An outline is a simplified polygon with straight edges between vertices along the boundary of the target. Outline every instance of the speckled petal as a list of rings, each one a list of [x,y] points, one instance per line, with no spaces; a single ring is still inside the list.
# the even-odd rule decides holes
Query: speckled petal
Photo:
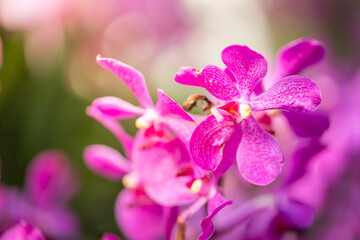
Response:
[[[309,79],[305,77],[299,76],[291,76],[283,79],[267,91],[251,100],[251,104],[252,110],[257,111],[272,109],[279,109],[291,111],[305,111],[307,112],[315,110],[321,101],[321,93],[319,88],[314,82]]]
[[[225,174],[228,170],[234,163],[236,160],[236,153],[241,140],[242,134],[242,128],[241,124],[237,124],[235,130],[228,141],[225,145],[223,151],[223,157],[219,165],[213,172],[213,174],[216,179],[220,179],[221,176]]]
[[[277,66],[275,72],[275,76],[276,80],[285,77],[292,75],[296,75],[306,68],[320,61],[323,57],[325,52],[324,47],[320,42],[314,39],[298,39],[286,45],[279,51],[277,61]]]
[[[235,98],[239,98],[239,92],[230,77],[224,71],[219,68],[215,66],[207,65],[200,71],[193,68],[187,67],[182,67],[177,73],[175,77],[175,81],[181,84],[188,85],[196,86],[205,88],[214,96],[219,99],[224,100],[230,100]]]
[[[24,221],[21,221],[21,222],[11,228],[3,234],[0,238],[0,240],[45,240],[45,238],[38,228],[35,227],[31,225]]]
[[[202,168],[208,171],[213,171],[219,164],[223,156],[222,149],[235,130],[235,124],[231,121],[226,121],[218,122],[215,117],[211,115],[198,126],[195,130],[191,138],[190,143],[190,152],[193,159],[196,164]]]
[[[329,128],[330,124],[329,118],[328,114],[327,114],[319,109],[317,109],[313,112],[292,112],[282,111],[283,115],[288,119],[289,124],[297,136],[302,137],[321,137],[325,131]]]
[[[268,185],[279,175],[282,169],[284,160],[283,152],[281,150],[276,140],[269,134],[259,127],[255,119],[251,115],[251,117],[243,121],[244,126],[242,139],[237,152],[237,163],[240,174],[249,182],[258,185]]]
[[[144,109],[137,107],[123,100],[116,97],[109,96],[107,97],[103,97],[95,99],[92,104],[92,107],[95,108],[99,109],[104,115],[114,118],[119,119],[127,119],[142,115],[145,112]]]
[[[210,238],[214,232],[215,229],[214,224],[212,220],[218,212],[224,208],[225,207],[232,204],[232,200],[224,201],[224,200],[222,196],[217,192],[208,202],[208,216],[204,218],[201,222],[202,232],[199,237],[199,240],[206,240]]]
[[[96,120],[109,130],[117,139],[122,145],[124,149],[126,155],[129,159],[131,156],[132,149],[133,143],[133,138],[125,132],[125,131],[117,119],[104,115],[100,110],[91,106],[86,109],[86,111],[87,115],[95,119]]]
[[[145,108],[153,107],[153,103],[147,88],[145,80],[142,74],[137,70],[132,67],[114,59],[110,58],[104,58],[98,55],[96,60],[99,65],[108,70],[112,72],[120,78],[131,90],[137,98],[141,106]]]
[[[98,144],[99,145],[91,145],[87,147],[84,151],[84,160],[87,167],[97,174],[111,180],[118,181],[122,178],[124,174],[125,174],[131,170],[130,162],[123,158],[123,157],[119,152],[112,148],[107,146]]]
[[[191,121],[194,122],[193,118],[186,112],[184,111],[180,105],[172,100],[163,90],[159,89],[157,90],[158,96],[158,100],[156,104],[155,108],[161,115],[165,116],[170,114],[178,116],[185,120]]]
[[[234,45],[228,47],[223,50],[222,55],[222,59],[224,63],[231,71],[234,75],[242,98],[248,100],[252,92],[255,87],[259,82],[266,74],[267,70],[267,63],[263,56],[259,54],[245,46]]]

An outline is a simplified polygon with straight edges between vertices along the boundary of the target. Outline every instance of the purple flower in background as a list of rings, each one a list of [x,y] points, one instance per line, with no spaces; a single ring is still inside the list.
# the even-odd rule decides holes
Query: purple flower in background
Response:
[[[320,88],[307,77],[297,76],[291,76],[284,78],[267,91],[255,97],[250,98],[255,87],[265,75],[267,70],[267,63],[261,55],[244,46],[235,45],[226,48],[222,53],[222,59],[227,67],[224,71],[215,66],[208,65],[201,70],[185,67],[180,69],[175,78],[176,81],[183,84],[204,87],[214,96],[224,103],[212,109],[212,114],[195,129],[190,141],[190,152],[196,164],[208,171],[215,171],[222,159],[222,150],[224,145],[230,144],[237,148],[236,159],[239,172],[247,181],[259,185],[266,185],[272,182],[281,171],[283,163],[283,154],[276,140],[259,126],[254,117],[257,111],[261,111],[273,109],[280,109],[288,111],[314,111],[321,102]],[[242,136],[239,145],[228,142],[232,134],[240,127]]]
[[[38,227],[47,237],[58,239],[66,239],[75,237],[77,235],[79,226],[77,218],[67,207],[66,203],[71,199],[78,189],[77,179],[70,167],[67,158],[63,153],[56,151],[44,151],[35,157],[27,169],[25,188],[23,192],[0,185],[0,205],[4,206],[0,214],[0,232],[22,220]]]
[[[109,233],[105,233],[102,237],[101,240],[121,240],[121,238],[113,234]]]
[[[22,220],[22,221],[14,226],[8,230],[1,236],[0,235],[0,240],[45,240],[45,238],[39,229],[33,226]]]

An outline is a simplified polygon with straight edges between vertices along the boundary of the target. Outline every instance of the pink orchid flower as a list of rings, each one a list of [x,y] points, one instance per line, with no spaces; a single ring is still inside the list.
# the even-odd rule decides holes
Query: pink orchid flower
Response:
[[[152,102],[141,73],[129,66],[115,60],[98,57],[98,63],[102,66],[118,75],[129,87],[135,94],[142,108],[134,106],[115,97],[105,97],[94,100],[92,106],[87,109],[88,114],[97,120],[114,133],[122,145],[129,160],[125,160],[120,153],[113,149],[102,145],[92,145],[87,147],[84,152],[85,163],[96,173],[113,180],[121,180],[127,189],[120,193],[116,205],[115,215],[119,225],[127,235],[137,239],[141,239],[142,234],[137,231],[136,222],[145,215],[153,220],[148,223],[149,229],[148,238],[155,239],[162,233],[150,234],[152,227],[156,222],[159,226],[163,226],[164,216],[163,212],[175,207],[194,203],[180,214],[179,223],[184,225],[191,216],[208,202],[209,210],[209,216],[204,221],[203,228],[205,233],[201,239],[208,239],[214,230],[212,219],[223,207],[231,203],[231,201],[225,202],[217,191],[215,182],[196,167],[192,162],[188,152],[190,136],[195,128],[192,118],[176,103],[162,91],[158,89],[158,103],[154,106]],[[140,129],[133,141],[123,130],[117,120],[139,116],[135,124]],[[129,208],[130,202],[137,203],[138,208]],[[159,216],[151,215],[153,211],[159,212]],[[171,229],[172,225],[165,228],[167,233]],[[157,230],[165,229],[158,226]]]
[[[187,85],[192,85],[206,88],[213,96],[223,101],[222,105],[212,108],[212,114],[195,129],[190,141],[190,152],[195,163],[207,171],[214,171],[219,165],[223,157],[222,148],[227,145],[230,138],[237,129],[241,129],[242,136],[239,145],[233,144],[237,148],[236,159],[239,172],[249,182],[259,185],[266,185],[272,182],[281,172],[284,160],[283,153],[275,139],[261,128],[256,121],[252,113],[273,109],[280,109],[290,111],[305,111],[309,112],[315,110],[321,101],[320,89],[316,84],[306,77],[298,76],[289,76],[276,83],[272,88],[253,98],[251,96],[255,87],[267,73],[267,61],[259,54],[244,46],[233,45],[226,48],[222,53],[222,59],[227,67],[224,71],[217,67],[209,65],[200,70],[187,67],[181,68],[175,77],[175,81]]]
[[[4,230],[8,227],[22,220],[24,220],[38,227],[46,235],[52,238],[70,239],[77,235],[79,226],[77,218],[67,207],[66,204],[73,196],[76,192],[78,187],[77,180],[73,172],[70,168],[67,158],[63,153],[56,151],[45,151],[35,157],[28,168],[26,178],[25,188],[23,192],[0,185],[0,202],[3,201],[0,205],[4,206],[0,214],[0,231]]]
[[[285,77],[298,74],[309,67],[317,63],[323,59],[325,52],[323,44],[315,39],[297,39],[281,48],[278,53],[276,65],[274,72],[270,77],[265,79],[264,83],[266,89],[267,89]],[[327,114],[319,109],[312,112],[302,112],[280,111],[286,118],[291,128],[298,137],[320,137],[329,127],[329,118]],[[256,88],[260,95],[264,90],[259,90],[261,84],[260,82]]]

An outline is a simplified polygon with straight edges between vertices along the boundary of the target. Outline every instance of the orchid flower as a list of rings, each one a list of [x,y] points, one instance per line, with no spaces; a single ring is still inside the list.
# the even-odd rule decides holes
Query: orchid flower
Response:
[[[118,75],[129,87],[137,97],[142,108],[134,106],[115,97],[105,97],[94,100],[92,105],[87,109],[87,113],[108,128],[124,146],[125,152],[129,160],[124,159],[116,150],[102,145],[92,145],[87,147],[84,152],[84,159],[89,168],[101,175],[113,180],[121,180],[126,188],[120,195],[116,203],[116,218],[119,225],[127,235],[137,239],[141,237],[129,218],[139,222],[140,214],[144,215],[144,203],[152,205],[145,214],[149,214],[153,211],[161,212],[172,207],[181,206],[193,203],[189,208],[181,213],[178,222],[183,225],[190,216],[209,201],[209,215],[203,225],[205,233],[203,239],[210,237],[214,229],[212,221],[213,216],[225,206],[232,203],[229,201],[225,202],[216,189],[216,184],[213,179],[206,176],[204,171],[200,171],[192,162],[188,151],[190,138],[195,126],[192,122],[194,121],[178,104],[174,102],[162,91],[158,90],[159,102],[154,106],[146,87],[145,81],[140,72],[122,63],[112,59],[105,59],[98,56],[97,60],[100,65]],[[122,129],[117,121],[122,119],[135,117],[139,116],[135,123],[140,130],[133,141]],[[127,207],[130,203],[126,199],[131,198],[133,202],[138,202],[139,210]],[[163,217],[159,218],[152,217],[152,223],[163,221]],[[150,234],[152,240],[161,233]]]
[[[267,91],[253,98],[250,97],[255,87],[265,75],[267,70],[266,60],[259,54],[244,46],[233,45],[226,48],[222,53],[222,59],[227,67],[224,71],[217,67],[211,65],[205,66],[202,70],[186,67],[181,68],[175,77],[175,81],[183,84],[204,87],[215,97],[223,101],[222,105],[212,108],[212,114],[195,129],[190,141],[190,153],[195,163],[207,171],[214,171],[219,165],[223,157],[222,148],[227,145],[230,138],[237,128],[242,128],[242,135],[240,143],[236,146],[237,150],[236,159],[239,172],[249,182],[259,185],[266,185],[272,182],[280,173],[283,165],[283,154],[276,140],[259,126],[253,115],[258,111],[274,109],[280,109],[290,111],[314,111],[321,102],[320,88],[307,77],[297,76],[291,76],[284,78]]]
[[[298,74],[309,67],[317,63],[323,59],[325,52],[324,47],[321,42],[314,39],[297,39],[281,48],[278,53],[276,65],[274,72],[270,77],[265,79],[264,84],[266,83],[265,87],[274,84],[285,77]],[[314,112],[295,112],[281,111],[286,118],[295,134],[299,137],[320,137],[329,127],[329,119],[328,114],[317,108]]]
[[[176,133],[177,133],[177,125],[168,123],[174,119],[181,119],[194,122],[193,118],[184,111],[179,104],[175,102],[160,89],[158,89],[158,100],[156,105],[153,104],[143,76],[139,71],[119,61],[109,58],[103,58],[98,54],[97,61],[99,65],[117,75],[130,89],[135,95],[140,103],[141,107],[135,106],[116,97],[104,97],[95,99],[92,104],[91,108],[96,108],[104,115],[118,120],[127,119],[135,117],[138,117],[135,123],[136,127],[144,130],[145,135],[155,137],[155,141],[159,138],[172,140],[168,129],[170,129]]]
[[[6,228],[8,224],[14,224],[22,220],[24,220],[36,226],[49,237],[65,239],[72,238],[77,234],[79,226],[77,218],[67,207],[66,204],[73,196],[77,190],[77,180],[68,163],[67,157],[63,153],[56,151],[45,151],[35,157],[31,163],[27,171],[25,188],[23,192],[3,186],[1,186],[0,201],[3,201],[3,206],[5,206],[0,213],[0,218],[5,220],[5,225],[0,226]],[[3,224],[0,220],[0,224]]]

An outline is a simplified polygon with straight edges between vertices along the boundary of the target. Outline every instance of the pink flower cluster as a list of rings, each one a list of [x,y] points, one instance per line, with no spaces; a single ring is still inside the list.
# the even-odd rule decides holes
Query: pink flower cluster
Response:
[[[274,131],[271,124],[273,117],[282,113],[298,137],[308,137],[316,139],[322,135],[329,125],[327,116],[316,110],[321,101],[320,89],[312,80],[296,74],[321,60],[324,54],[324,49],[320,43],[312,39],[300,39],[284,47],[279,54],[276,68],[270,77],[265,78],[267,71],[267,63],[263,56],[245,46],[233,45],[224,49],[221,56],[226,68],[209,65],[200,70],[187,67],[181,68],[175,76],[175,81],[182,84],[202,87],[208,90],[212,97],[193,95],[186,102],[185,109],[189,110],[196,105],[196,100],[202,100],[203,110],[208,110],[209,116],[189,114],[160,89],[157,90],[158,99],[155,105],[152,101],[145,80],[141,73],[130,66],[110,58],[97,57],[98,64],[116,75],[125,83],[138,99],[140,106],[136,106],[116,97],[103,97],[95,99],[87,109],[87,114],[96,120],[113,133],[123,147],[125,156],[113,148],[99,144],[88,146],[84,152],[85,163],[95,173],[113,181],[120,181],[125,188],[118,195],[115,205],[115,218],[123,233],[130,239],[171,239],[177,235],[177,239],[208,239],[212,236],[217,239],[233,239],[240,234],[246,239],[251,239],[252,234],[263,234],[279,236],[289,230],[294,231],[301,230],[309,226],[313,219],[313,208],[306,203],[294,199],[287,193],[291,185],[302,173],[302,168],[298,167],[286,177],[280,179],[278,190],[271,193],[264,192],[257,197],[239,200],[229,196],[238,191],[226,181],[231,178],[234,182],[244,181],[256,185],[263,186],[271,183],[281,174],[284,164],[284,154],[274,136]],[[128,135],[118,120],[136,118],[135,125],[139,129],[134,137]],[[265,90],[261,82],[264,78],[268,82],[275,83],[271,88]],[[268,232],[271,224],[277,225],[276,232]],[[316,147],[306,151],[314,152],[321,151],[322,147]],[[245,222],[251,226],[246,228],[235,226]],[[118,239],[112,235],[107,235],[102,239]],[[232,178],[231,172],[235,172],[239,178]],[[257,224],[258,220],[265,224]],[[217,227],[215,231],[214,221]]]

